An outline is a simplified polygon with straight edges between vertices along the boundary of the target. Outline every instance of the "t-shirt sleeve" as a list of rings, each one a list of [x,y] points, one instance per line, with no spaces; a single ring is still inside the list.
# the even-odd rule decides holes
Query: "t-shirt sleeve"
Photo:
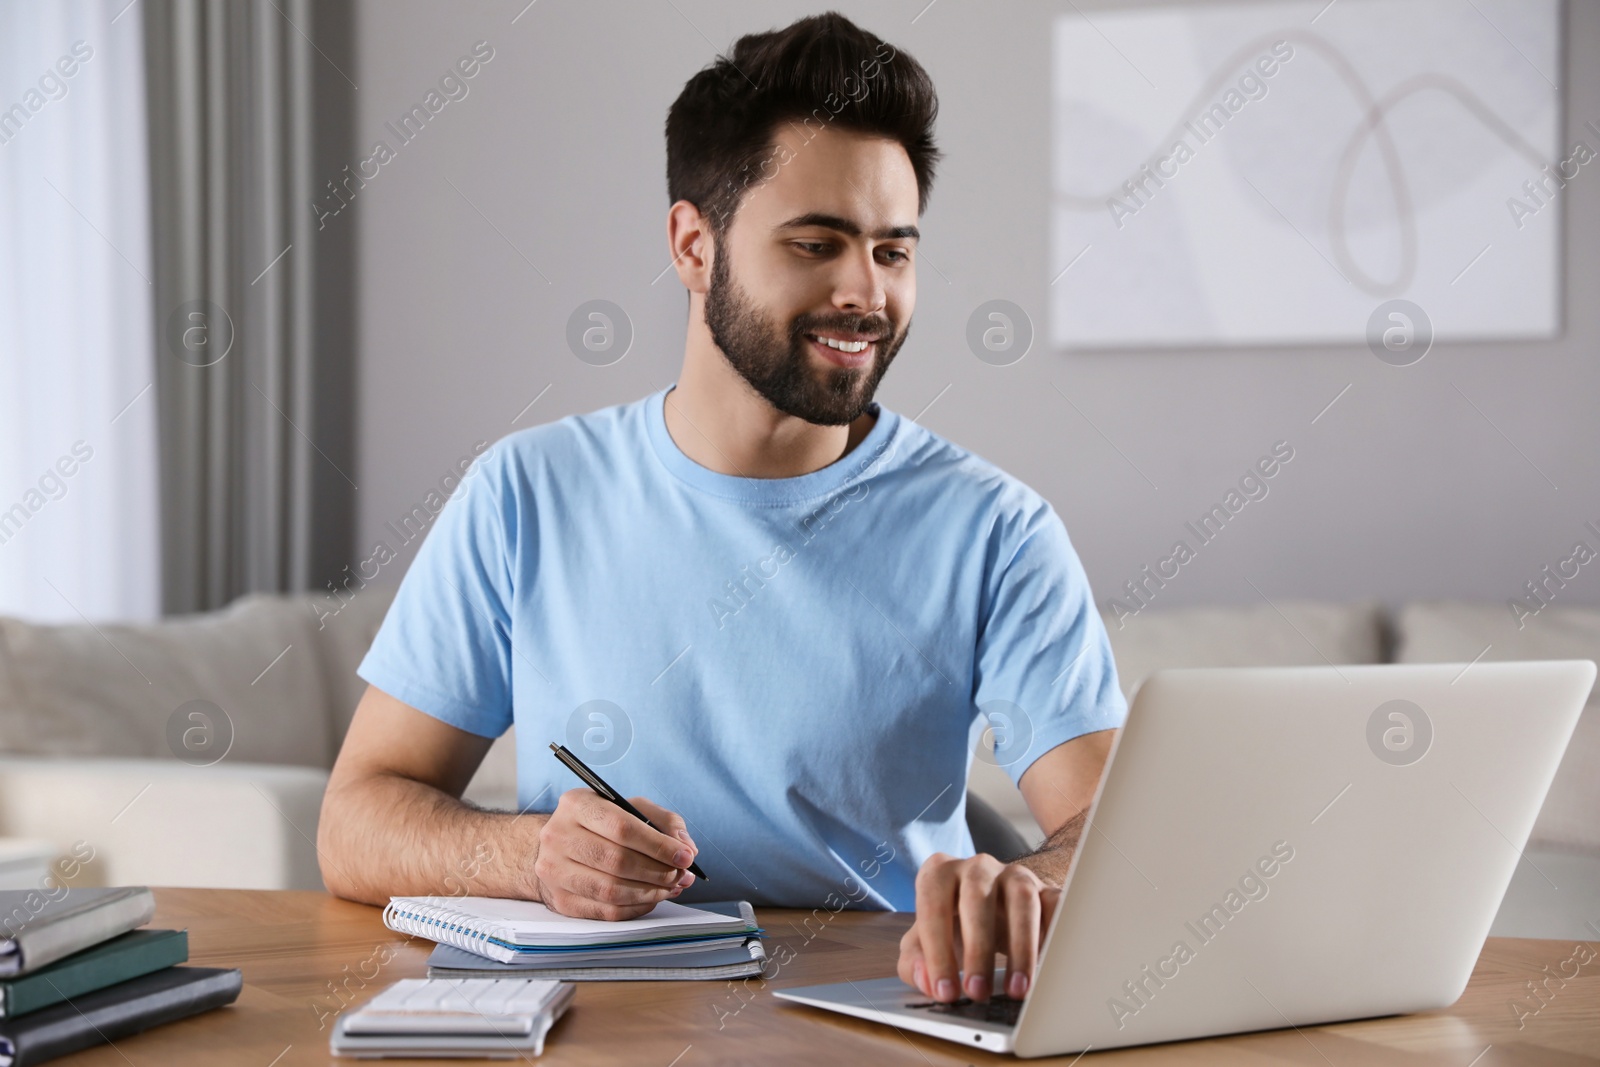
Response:
[[[479,457],[430,526],[371,646],[356,672],[374,687],[452,726],[486,737],[499,737],[512,723],[512,586],[507,544],[509,481],[505,476],[505,446]]]
[[[1017,783],[1036,759],[1060,744],[1086,733],[1122,726],[1127,714],[1107,633],[1095,605],[1084,569],[1056,512],[1046,502],[1022,526],[1014,552],[989,581],[988,608],[977,645],[974,701],[990,722],[995,744],[993,759]]]

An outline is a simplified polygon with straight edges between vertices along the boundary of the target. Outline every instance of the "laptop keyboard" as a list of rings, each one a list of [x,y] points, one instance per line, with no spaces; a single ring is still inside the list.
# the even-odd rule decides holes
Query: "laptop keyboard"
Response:
[[[937,1014],[958,1016],[963,1018],[1010,1026],[1015,1026],[1024,1002],[1004,995],[996,995],[986,1004],[963,997],[952,1003],[932,1001],[906,1004],[907,1008],[925,1010]]]

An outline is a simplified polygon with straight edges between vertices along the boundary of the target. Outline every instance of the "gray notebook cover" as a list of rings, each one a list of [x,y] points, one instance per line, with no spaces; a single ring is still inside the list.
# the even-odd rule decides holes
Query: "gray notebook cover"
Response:
[[[438,944],[428,958],[428,978],[520,977],[572,981],[599,980],[694,980],[739,978],[759,975],[767,957],[759,939],[753,937],[728,946],[665,953],[635,954],[606,953],[588,961],[553,961],[530,959],[504,964],[450,945]]]
[[[154,898],[147,887],[117,887],[95,888],[65,887],[65,894],[58,899],[51,899],[39,890],[0,890],[0,977],[27,974],[57,960],[149,922],[155,911]]]

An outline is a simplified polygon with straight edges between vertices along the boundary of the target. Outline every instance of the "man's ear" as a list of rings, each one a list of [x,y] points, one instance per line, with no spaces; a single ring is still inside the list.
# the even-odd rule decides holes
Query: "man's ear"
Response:
[[[709,223],[696,206],[688,201],[680,199],[670,207],[667,222],[667,233],[672,264],[686,290],[691,293],[706,293],[710,285],[713,245]]]

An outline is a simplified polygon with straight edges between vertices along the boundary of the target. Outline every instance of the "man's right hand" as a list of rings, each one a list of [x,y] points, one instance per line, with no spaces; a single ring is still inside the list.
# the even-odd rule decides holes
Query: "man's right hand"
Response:
[[[640,797],[628,798],[660,831],[652,828],[586,787],[566,791],[539,833],[539,846],[533,869],[541,903],[563,915],[616,921],[634,918],[649,912],[658,902],[675,897],[695,881],[687,869],[698,852],[680,816]]]

